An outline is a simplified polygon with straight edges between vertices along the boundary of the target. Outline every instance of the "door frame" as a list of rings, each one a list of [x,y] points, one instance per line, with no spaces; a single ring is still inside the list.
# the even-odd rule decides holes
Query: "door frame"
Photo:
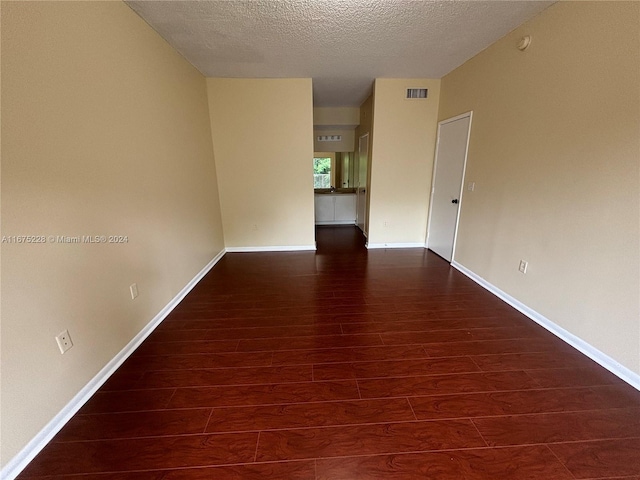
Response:
[[[370,158],[370,132],[367,132],[358,137],[358,181],[357,192],[356,215],[356,226],[360,228],[359,223],[360,201],[361,195],[360,190],[364,189],[365,202],[362,223],[363,227],[361,230],[366,239],[368,235],[368,205],[369,186],[370,168],[369,156]],[[364,180],[364,186],[360,175],[360,163],[362,159],[362,153],[360,149],[362,141],[366,137],[367,154],[365,160],[367,168],[366,177]]]
[[[436,147],[435,152],[431,188],[426,238],[425,241],[425,248],[428,248],[430,230],[433,204],[433,197],[435,189],[437,168],[440,144],[440,132],[443,125],[468,117],[469,121],[462,172],[461,182],[458,199],[458,203],[452,249],[451,263],[455,262],[455,258],[458,230],[465,182],[467,161],[468,157],[471,129],[473,117],[473,111],[469,111],[461,114],[438,122]]]

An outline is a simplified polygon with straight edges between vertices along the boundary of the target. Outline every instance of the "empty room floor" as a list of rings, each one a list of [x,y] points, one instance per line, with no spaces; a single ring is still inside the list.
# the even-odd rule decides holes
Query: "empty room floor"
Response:
[[[94,480],[285,479],[307,480],[422,479],[640,479],[640,393],[469,280],[431,252],[421,249],[366,251],[359,231],[352,227],[318,227],[318,252],[232,253],[226,255],[23,472],[19,478]]]

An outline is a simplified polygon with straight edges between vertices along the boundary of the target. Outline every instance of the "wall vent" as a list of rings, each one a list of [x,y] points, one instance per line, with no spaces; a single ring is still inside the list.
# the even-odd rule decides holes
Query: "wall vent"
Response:
[[[340,135],[319,135],[321,136],[317,136],[317,141],[320,142],[338,142],[342,140],[342,136]]]
[[[424,88],[408,88],[406,92],[406,98],[409,99],[426,99],[428,95],[428,89]]]

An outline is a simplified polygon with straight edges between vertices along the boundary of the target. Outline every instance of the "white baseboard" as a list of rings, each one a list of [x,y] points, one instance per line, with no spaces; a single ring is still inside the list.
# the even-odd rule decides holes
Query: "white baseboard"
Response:
[[[575,335],[564,329],[542,315],[498,288],[462,265],[454,261],[451,265],[465,275],[549,331],[629,384],[640,391],[640,376],[628,368],[624,366],[609,356]]]
[[[424,248],[424,243],[367,243],[366,246],[367,249],[389,249],[410,248]]]
[[[346,225],[351,226],[355,226],[355,220],[345,220],[343,221],[317,221],[316,220],[315,225],[320,226],[332,226],[330,225],[339,226],[344,226]]]
[[[261,252],[274,252],[297,251],[315,251],[317,246],[313,245],[291,246],[270,246],[250,247],[252,246],[244,247],[227,247],[225,252],[232,253]]]
[[[0,472],[0,480],[14,480],[18,475],[92,396],[171,312],[180,302],[226,253],[224,249],[212,259],[174,298],[110,361],[80,390],[72,399],[20,452],[5,465]]]

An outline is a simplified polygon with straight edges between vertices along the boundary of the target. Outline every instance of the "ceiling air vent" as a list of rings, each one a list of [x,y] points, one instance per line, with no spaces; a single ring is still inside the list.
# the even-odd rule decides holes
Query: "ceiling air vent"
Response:
[[[424,88],[408,88],[406,92],[406,98],[409,99],[426,99],[428,94],[428,89]]]
[[[320,142],[338,142],[342,140],[342,136],[340,135],[322,135],[317,137],[317,141]]]

